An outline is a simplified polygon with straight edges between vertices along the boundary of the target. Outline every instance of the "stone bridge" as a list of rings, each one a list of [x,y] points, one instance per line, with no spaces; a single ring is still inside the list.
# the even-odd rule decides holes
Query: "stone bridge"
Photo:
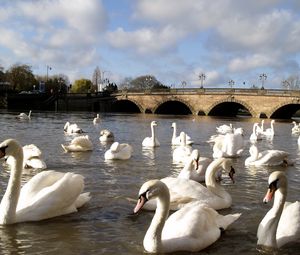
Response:
[[[256,118],[278,118],[287,119],[292,117],[300,108],[300,91],[292,90],[247,89],[171,89],[167,90],[131,91],[123,90],[113,94],[115,100],[112,106],[113,111],[164,114],[188,114],[214,116],[230,116],[245,115]]]

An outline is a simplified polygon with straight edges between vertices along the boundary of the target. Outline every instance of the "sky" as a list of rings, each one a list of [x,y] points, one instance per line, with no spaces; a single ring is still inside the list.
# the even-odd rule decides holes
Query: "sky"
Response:
[[[61,74],[67,75],[72,83],[77,79],[91,79],[98,65],[104,77],[117,84],[122,83],[125,78],[136,78],[143,75],[152,75],[165,85],[180,88],[185,81],[187,87],[196,88],[201,85],[200,75],[205,73],[204,88],[229,87],[229,81],[233,79],[235,88],[249,88],[254,85],[260,87],[264,81],[264,88],[282,88],[282,81],[292,77],[299,77],[300,53],[300,0],[253,0],[249,1],[229,0],[70,0],[0,0],[0,65],[7,71],[13,64],[26,64],[32,67],[33,74],[46,75],[48,69],[49,76]],[[259,76],[266,74],[266,80],[262,81]]]

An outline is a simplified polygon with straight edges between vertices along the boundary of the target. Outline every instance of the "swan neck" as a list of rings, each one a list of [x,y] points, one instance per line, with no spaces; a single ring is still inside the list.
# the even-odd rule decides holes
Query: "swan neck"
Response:
[[[155,140],[155,129],[153,125],[151,125],[151,138],[154,143]]]
[[[176,125],[171,126],[173,127],[173,132],[172,139],[175,139],[176,137],[177,130],[176,129]]]
[[[169,213],[170,201],[170,195],[168,190],[165,191],[167,192],[162,193],[157,199],[157,207],[155,213],[155,214],[149,227],[146,233],[144,240],[144,248],[149,252],[158,252],[163,250],[163,246],[161,237],[162,235],[162,231]]]
[[[205,182],[207,189],[214,193],[216,195],[220,197],[229,201],[231,201],[231,197],[223,187],[217,182],[215,177],[216,173],[220,168],[223,162],[223,161],[222,157],[221,159],[217,159],[212,162],[207,168],[205,175]]]
[[[21,180],[23,164],[23,154],[22,147],[20,151],[18,154],[18,158],[17,158],[10,156],[14,159],[12,159],[10,165],[11,171],[10,176],[6,190],[1,202],[0,207],[0,224],[10,224],[15,222],[16,218],[16,210],[20,193],[21,185]]]
[[[258,240],[257,244],[265,247],[280,248],[278,247],[277,246],[276,235],[277,229],[279,222],[284,206],[284,205],[286,198],[287,193],[286,188],[287,187],[283,186],[275,192],[274,198],[274,202],[272,207],[265,216],[261,222],[258,229]]]

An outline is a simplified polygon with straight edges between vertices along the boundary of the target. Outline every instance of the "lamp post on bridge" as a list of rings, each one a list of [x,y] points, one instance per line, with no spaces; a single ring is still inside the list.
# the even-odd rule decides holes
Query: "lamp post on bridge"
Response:
[[[181,85],[182,83],[182,88],[185,88],[186,84],[187,85],[186,81],[182,81]]]
[[[288,80],[284,80],[283,82],[282,80],[282,85],[286,88],[288,89],[286,90],[290,90],[291,87],[289,81]]]
[[[48,74],[49,70],[53,70],[51,69],[53,68],[47,65],[46,79],[46,82],[48,82]]]
[[[201,90],[203,87],[203,83],[206,78],[206,75],[204,73],[200,73],[202,74],[199,74],[199,78],[201,82],[201,88],[200,86]]]
[[[265,73],[261,73],[263,74],[259,74],[261,75],[259,76],[261,81],[262,81],[262,85],[261,89],[264,89],[264,83],[267,78],[267,75]]]
[[[231,80],[228,81],[229,85],[232,90],[233,87],[235,82],[231,79]]]

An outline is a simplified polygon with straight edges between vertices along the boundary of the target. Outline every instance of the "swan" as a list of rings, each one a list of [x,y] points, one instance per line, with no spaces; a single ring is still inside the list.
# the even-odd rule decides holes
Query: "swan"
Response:
[[[182,169],[177,177],[179,178],[190,179],[199,182],[204,182],[205,180],[205,173],[207,168],[212,161],[212,159],[210,158],[204,157],[200,157],[199,151],[198,149],[194,149],[191,154],[189,158],[185,164],[184,168]],[[218,170],[216,178],[220,181],[221,177],[222,172]]]
[[[142,141],[142,146],[147,147],[156,147],[160,146],[160,144],[158,140],[155,135],[155,126],[157,126],[157,122],[156,121],[152,121],[151,124],[151,137],[148,137],[144,138],[143,143]]]
[[[90,140],[88,135],[84,136],[75,137],[69,145],[65,145],[61,144],[61,145],[65,152],[79,152],[92,151],[93,149],[93,145],[91,141]]]
[[[250,141],[250,142],[254,143],[258,141],[258,140],[262,140],[261,133],[260,134],[257,130],[259,124],[258,123],[254,123],[253,125],[253,129],[252,134],[251,134],[249,139]]]
[[[264,135],[268,137],[273,137],[275,134],[274,126],[275,120],[271,120],[270,124],[270,128],[268,128],[263,132],[263,136]]]
[[[47,168],[47,166],[45,162],[42,158],[42,153],[40,149],[35,145],[34,144],[30,144],[22,147],[23,153],[23,169],[38,169],[43,170]],[[12,163],[13,159],[12,157],[7,157],[6,162],[9,166]]]
[[[183,164],[187,160],[190,155],[192,151],[192,150],[191,146],[187,145],[186,142],[186,134],[182,131],[180,134],[180,138],[181,144],[180,146],[175,148],[173,152],[173,161],[178,163],[182,162]]]
[[[76,123],[72,124],[69,123],[71,122],[66,122],[66,123],[64,127],[64,131],[68,134],[79,133],[83,133],[83,131]]]
[[[43,171],[36,175],[31,179],[21,188],[22,169],[23,159],[23,151],[21,145],[14,139],[7,139],[0,144],[0,158],[8,156],[12,158],[10,166],[11,168],[11,172],[6,191],[0,203],[0,224],[11,224],[20,222],[37,221],[75,212],[80,207],[90,200],[89,193],[82,193],[84,186],[84,178],[82,175],[71,173],[72,172],[65,173],[53,171]]]
[[[239,218],[241,214],[237,213],[235,214],[221,215],[213,209],[206,206],[198,202],[195,202],[185,206],[168,217],[170,204],[170,194],[167,186],[162,182],[158,180],[150,180],[143,184],[139,192],[139,198],[137,204],[134,209],[135,214],[139,212],[140,210],[148,201],[157,200],[157,208],[153,217],[151,224],[146,233],[143,242],[143,246],[147,252],[156,253],[167,253],[179,251],[199,251],[209,246],[218,240],[221,235],[223,229],[225,230],[227,227]]]
[[[96,125],[98,123],[100,123],[101,119],[100,120],[100,116],[98,113],[95,118],[93,120],[93,124]]]
[[[276,171],[271,173],[268,180],[269,187],[266,195],[263,200],[264,203],[267,203],[272,200],[274,195],[274,201],[273,206],[267,213],[258,226],[257,237],[258,238],[257,245],[264,249],[277,249],[290,242],[300,241],[300,202],[298,201],[292,203],[286,201],[288,182],[284,172],[280,171]]]
[[[118,159],[125,160],[130,158],[133,150],[131,145],[124,143],[115,142],[111,145],[110,149],[105,152],[104,157],[106,159],[110,160],[114,159]]]
[[[212,139],[215,139],[208,142],[214,141],[213,150],[213,158],[230,157],[239,157],[242,153],[244,149],[244,144],[243,129],[239,128],[234,131],[234,133],[228,133],[224,135],[219,135]]]
[[[245,161],[245,166],[276,166],[283,165],[285,166],[291,164],[288,159],[289,153],[281,150],[267,150],[260,152],[258,150],[257,146],[253,144],[249,149],[250,155]]]
[[[264,121],[262,118],[261,123],[260,127],[258,124],[257,129],[258,130],[256,130],[258,134],[262,135],[264,132]]]
[[[171,143],[173,146],[177,146],[181,145],[181,143],[180,136],[177,136],[177,127],[176,122],[173,122],[172,125],[173,131],[172,140],[171,138]],[[189,145],[193,144],[194,142],[191,140],[190,135],[189,137],[186,133],[186,144]]]
[[[231,163],[231,159],[221,158],[214,160],[208,167],[205,174],[205,181],[206,187],[198,182],[193,180],[180,178],[168,177],[161,179],[168,187],[170,191],[170,202],[171,202],[170,206],[171,210],[176,210],[180,209],[184,205],[193,201],[200,201],[210,207],[216,210],[222,209],[230,207],[232,203],[232,199],[230,194],[217,182],[215,177],[217,172],[221,168],[228,172],[230,177],[233,181],[234,170]],[[156,206],[156,201],[149,201],[144,207],[144,209],[149,210],[155,210]]]
[[[114,136],[113,132],[107,129],[102,130],[100,132],[100,136],[99,138],[100,142],[113,142],[114,140]]]
[[[294,134],[299,134],[300,132],[300,124],[297,124],[296,121],[294,121],[292,122],[293,126],[291,130],[291,133]]]
[[[27,114],[23,112],[19,114],[16,118],[22,120],[30,120],[31,119],[31,115],[32,111],[30,110],[28,114],[27,116]]]
[[[234,129],[233,130],[233,126],[231,123],[228,125],[224,124],[219,126],[220,127],[216,127],[216,131],[217,133],[225,135],[225,134],[229,133],[233,133]]]

